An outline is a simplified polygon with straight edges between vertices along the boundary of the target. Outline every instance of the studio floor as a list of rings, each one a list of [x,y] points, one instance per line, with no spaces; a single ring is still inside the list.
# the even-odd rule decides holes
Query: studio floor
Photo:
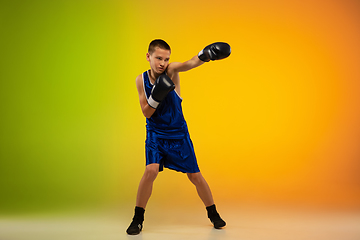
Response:
[[[173,210],[168,209],[161,211],[151,208],[145,216],[144,228],[140,235],[132,236],[127,235],[125,231],[129,224],[132,216],[132,210],[107,212],[51,216],[24,216],[0,217],[0,240],[7,240],[123,240],[244,240],[360,240],[360,214],[349,211],[319,211],[307,209],[290,208],[284,209],[270,208],[266,209],[253,207],[239,209],[229,206],[225,206],[220,213],[227,223],[226,228],[219,230],[213,229],[204,211],[179,209]]]

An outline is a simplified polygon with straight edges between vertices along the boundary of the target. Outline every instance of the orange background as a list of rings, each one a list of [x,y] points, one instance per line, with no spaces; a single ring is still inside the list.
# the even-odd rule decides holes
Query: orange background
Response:
[[[359,4],[355,1],[220,1],[197,2],[192,1],[168,2],[165,8],[154,2],[144,2],[134,6],[135,13],[133,36],[140,49],[139,64],[146,63],[143,56],[148,42],[155,38],[164,38],[172,47],[172,61],[185,61],[198,52],[203,46],[215,41],[226,41],[232,46],[232,54],[227,60],[212,62],[186,73],[181,74],[184,113],[188,123],[201,169],[215,192],[223,199],[237,202],[246,199],[253,201],[300,202],[321,205],[359,205],[360,116],[359,105],[360,76],[359,19]],[[170,176],[165,180],[168,190],[173,184]],[[147,68],[141,64],[140,72]]]

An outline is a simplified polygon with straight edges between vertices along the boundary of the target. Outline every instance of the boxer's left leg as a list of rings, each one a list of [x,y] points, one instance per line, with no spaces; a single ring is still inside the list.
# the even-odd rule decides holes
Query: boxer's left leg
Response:
[[[198,173],[187,173],[187,175],[189,179],[195,186],[199,196],[203,202],[206,207],[208,215],[208,217],[213,224],[216,229],[223,228],[226,224],[226,223],[220,216],[216,209],[210,188],[206,181],[200,172],[196,172]]]
[[[213,197],[209,186],[204,178],[200,172],[196,172],[198,173],[187,173],[187,175],[189,179],[195,186],[198,194],[201,199],[206,207],[209,206],[213,205],[214,203]]]

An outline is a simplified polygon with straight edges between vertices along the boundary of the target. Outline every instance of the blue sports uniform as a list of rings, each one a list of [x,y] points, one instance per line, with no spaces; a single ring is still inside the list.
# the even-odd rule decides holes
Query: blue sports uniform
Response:
[[[145,147],[146,153],[146,165],[153,163],[157,163],[160,164],[159,171],[162,171],[164,167],[184,173],[195,173],[200,171],[197,162],[192,142],[190,138],[186,122],[184,118],[181,105],[182,99],[175,91],[169,92],[165,99],[160,104],[152,116],[146,119],[147,125],[146,124],[147,134]],[[142,76],[145,94],[147,99],[150,97],[153,86],[150,81],[149,72],[145,71]]]

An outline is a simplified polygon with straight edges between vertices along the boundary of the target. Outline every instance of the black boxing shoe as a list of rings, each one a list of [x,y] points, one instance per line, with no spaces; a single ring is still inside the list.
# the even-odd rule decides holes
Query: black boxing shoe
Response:
[[[142,230],[143,226],[143,219],[138,218],[134,217],[133,220],[127,230],[126,229],[127,234],[131,235],[135,235],[139,234]]]
[[[208,213],[208,217],[213,224],[215,229],[219,229],[223,228],[226,224],[226,223],[220,216],[216,209],[215,204],[208,207],[206,207]]]
[[[226,227],[226,222],[222,219],[218,213],[216,214],[215,214],[209,217],[210,220],[213,224],[215,229],[220,229],[224,227],[225,225]]]
[[[130,225],[127,230],[126,229],[127,234],[131,235],[135,235],[139,234],[142,230],[143,226],[144,216],[145,209],[140,207],[135,206],[135,213],[132,221]]]

